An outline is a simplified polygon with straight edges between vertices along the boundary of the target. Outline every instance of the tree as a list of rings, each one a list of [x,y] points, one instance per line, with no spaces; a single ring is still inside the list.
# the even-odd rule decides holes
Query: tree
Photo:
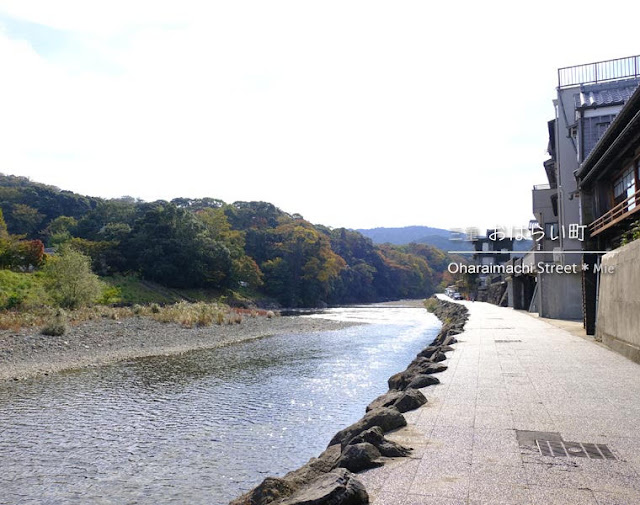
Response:
[[[291,220],[272,230],[276,240],[272,247],[272,258],[264,263],[262,268],[265,275],[265,289],[287,306],[314,306],[328,299],[332,284],[346,265],[344,260],[332,251],[329,240],[324,234],[320,233],[309,223],[303,220]]]
[[[45,286],[51,297],[60,307],[71,309],[92,304],[99,298],[102,292],[102,284],[97,276],[91,271],[91,261],[89,257],[69,247],[62,247],[59,254],[49,258],[46,263],[44,269]]]
[[[4,219],[2,209],[0,209],[0,269],[10,268],[14,260],[14,242],[8,232],[7,226]]]
[[[39,240],[33,240],[31,241],[19,241],[16,246],[17,251],[18,263],[16,266],[24,270],[32,268],[37,268],[41,266],[44,260],[44,244]]]
[[[2,210],[0,208],[0,269],[9,269],[28,270],[32,268],[37,268],[42,264],[44,257],[44,245],[40,240],[24,241],[15,236],[11,236],[8,232],[6,224],[3,218]]]
[[[46,242],[49,247],[56,247],[70,240],[73,236],[78,223],[76,219],[68,216],[60,216],[50,221],[43,233],[46,237]]]
[[[117,248],[117,242],[113,241],[95,241],[79,238],[73,238],[68,241],[68,246],[90,258],[91,262],[92,270],[99,275],[108,275],[113,273],[114,267],[122,264],[122,259]]]
[[[2,209],[0,207],[0,240],[9,238],[9,235],[6,223],[4,219],[4,217]]]
[[[15,204],[12,209],[11,216],[13,223],[13,232],[14,234],[31,236],[38,229],[38,227],[42,222],[45,216],[36,209],[28,205],[22,204]]]
[[[109,227],[117,224],[131,227],[134,223],[139,205],[133,201],[118,199],[103,201],[98,202],[94,209],[84,214],[79,221],[74,234],[75,236],[91,240],[111,240],[113,239],[102,235],[110,233]],[[120,232],[126,228],[120,228]]]
[[[238,284],[243,283],[253,288],[263,285],[262,278],[262,273],[259,267],[253,258],[249,257],[245,252],[245,232],[232,229],[223,207],[218,208],[206,208],[197,212],[196,215],[205,226],[211,238],[223,244],[229,251],[232,259],[231,278],[234,284]]]
[[[225,244],[211,238],[204,225],[190,211],[165,202],[157,202],[143,206],[144,212],[135,223],[131,232],[121,244],[120,248],[129,265],[137,269],[145,279],[152,280],[171,287],[185,288],[202,287],[224,288],[229,286],[231,279],[231,255]]]

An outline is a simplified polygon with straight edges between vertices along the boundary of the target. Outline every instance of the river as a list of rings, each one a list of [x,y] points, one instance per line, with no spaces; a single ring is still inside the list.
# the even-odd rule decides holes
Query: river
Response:
[[[277,335],[213,350],[201,350],[175,356],[134,359],[107,366],[77,370],[0,385],[0,505],[55,504],[192,504],[223,504],[261,482],[268,475],[280,475],[298,467],[321,452],[335,432],[360,418],[370,400],[386,391],[386,378],[405,368],[418,351],[434,339],[441,324],[422,308],[361,306],[328,310],[312,316],[367,323],[335,331],[296,335]]]

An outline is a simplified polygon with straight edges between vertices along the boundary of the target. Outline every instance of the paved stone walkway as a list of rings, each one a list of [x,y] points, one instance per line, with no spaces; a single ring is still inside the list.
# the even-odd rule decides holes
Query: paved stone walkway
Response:
[[[405,415],[409,425],[388,437],[416,449],[412,456],[360,474],[374,505],[478,505],[483,504],[640,505],[640,366],[593,342],[523,313],[483,303],[463,302],[470,310],[471,317],[454,351],[448,354],[448,370],[438,375],[442,384],[422,390],[428,400],[427,405]],[[539,445],[545,450],[568,450],[563,457],[541,455]],[[616,460],[602,459],[607,447]],[[588,458],[585,450],[594,454],[598,459]],[[586,444],[607,444],[599,449]],[[566,456],[576,452],[584,457]],[[566,442],[579,442],[584,445],[573,445]]]

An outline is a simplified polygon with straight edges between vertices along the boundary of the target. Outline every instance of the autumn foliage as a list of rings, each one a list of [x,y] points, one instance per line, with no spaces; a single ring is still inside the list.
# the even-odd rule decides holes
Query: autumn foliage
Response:
[[[83,196],[20,178],[0,175],[0,207],[6,218],[6,224],[0,213],[0,268],[19,270],[37,269],[43,264],[44,246],[77,251],[89,258],[92,271],[102,276],[132,274],[171,288],[202,288],[220,291],[245,290],[249,296],[267,295],[285,306],[314,306],[328,304],[368,302],[406,297],[429,297],[444,279],[448,256],[433,247],[415,244],[406,246],[376,245],[355,230],[334,229],[312,224],[296,214],[289,214],[266,202],[237,202],[230,204],[211,198],[193,199],[185,198],[147,203],[130,197],[108,200]]]

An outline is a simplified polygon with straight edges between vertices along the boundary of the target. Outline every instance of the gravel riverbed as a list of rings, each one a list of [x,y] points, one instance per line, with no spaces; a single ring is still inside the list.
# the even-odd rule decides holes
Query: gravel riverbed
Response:
[[[267,318],[268,317],[244,317],[241,324],[186,328],[174,323],[162,323],[147,317],[133,317],[115,321],[110,319],[93,320],[71,327],[67,334],[58,337],[41,335],[38,328],[23,329],[19,331],[0,331],[0,380],[18,380],[32,376],[88,366],[99,366],[117,361],[146,356],[178,354],[198,349],[215,348],[247,340],[262,338],[277,334],[296,333],[336,330],[350,326],[354,323],[296,316]]]

